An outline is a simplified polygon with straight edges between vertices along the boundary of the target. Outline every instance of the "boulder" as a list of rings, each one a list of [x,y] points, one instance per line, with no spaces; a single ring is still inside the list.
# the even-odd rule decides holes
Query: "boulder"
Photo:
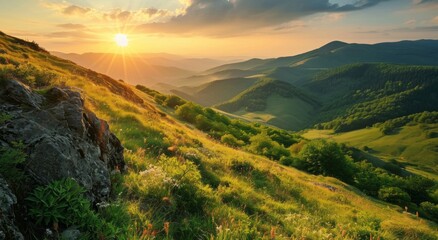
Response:
[[[12,144],[12,142],[23,142],[28,156],[24,165],[26,171],[37,184],[48,184],[53,181],[65,178],[73,178],[87,190],[88,196],[93,202],[99,202],[106,201],[111,190],[110,172],[115,169],[124,170],[123,146],[114,134],[110,132],[107,122],[99,118],[84,107],[84,100],[80,93],[68,88],[53,88],[42,94],[34,93],[26,86],[16,81],[4,81],[0,90],[0,111],[9,115],[13,118],[0,126],[0,145]]]
[[[14,224],[14,216],[12,208],[17,202],[16,196],[12,192],[4,179],[0,178],[0,240],[7,239],[16,240],[20,240],[24,239],[23,235],[19,232],[18,228]]]

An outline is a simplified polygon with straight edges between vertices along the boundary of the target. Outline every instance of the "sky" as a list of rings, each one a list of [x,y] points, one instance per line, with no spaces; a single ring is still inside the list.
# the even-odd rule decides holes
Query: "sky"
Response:
[[[0,30],[8,34],[36,42],[46,50],[70,53],[101,52],[120,52],[121,48],[116,45],[114,38],[117,33],[126,34],[129,42],[122,52],[141,53],[156,53],[163,52],[193,57],[214,57],[218,58],[239,57],[273,57],[293,55],[314,49],[334,40],[338,40],[353,43],[371,43],[406,40],[427,39],[438,39],[438,0],[91,0],[16,0],[10,1],[2,0],[0,4]]]

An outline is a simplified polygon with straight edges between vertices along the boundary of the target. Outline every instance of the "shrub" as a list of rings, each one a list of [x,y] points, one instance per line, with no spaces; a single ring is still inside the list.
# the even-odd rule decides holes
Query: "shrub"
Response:
[[[230,134],[226,134],[221,137],[221,142],[229,146],[236,147],[240,147],[246,144],[241,140],[239,140],[232,135]]]
[[[246,161],[241,161],[233,160],[231,164],[231,170],[232,170],[236,173],[244,175],[248,175],[254,170],[254,166],[250,163]]]
[[[190,123],[195,123],[196,117],[197,116],[202,113],[202,109],[200,106],[196,105],[191,102],[188,102],[178,107],[175,112],[177,116],[181,119]]]
[[[64,179],[66,180],[55,181],[46,186],[41,186],[36,188],[27,199],[29,210],[29,215],[36,220],[37,224],[47,227],[51,225],[54,231],[58,231],[61,226],[67,227],[72,226],[78,226],[86,237],[93,239],[101,238],[110,239],[114,239],[118,233],[118,229],[111,224],[102,219],[98,214],[92,211],[90,202],[84,195],[85,189],[79,186],[77,182],[71,179]]]
[[[0,125],[3,124],[8,121],[12,119],[12,116],[9,115],[5,113],[0,113]]]
[[[272,159],[279,160],[283,156],[290,156],[290,152],[284,146],[279,144],[279,143],[272,140],[265,132],[262,133],[254,136],[250,138],[250,142],[251,142],[250,146],[248,148],[249,151],[253,153],[265,156]]]
[[[384,201],[396,204],[402,206],[410,202],[411,200],[410,196],[405,192],[401,189],[397,187],[383,187],[385,188],[381,188],[378,192],[378,198]]]
[[[422,202],[420,205],[421,209],[429,219],[436,221],[438,221],[438,204],[434,204],[430,202]]]
[[[0,74],[0,78],[15,78],[24,83],[30,86],[35,88],[39,88],[48,86],[52,85],[57,77],[55,73],[45,70],[40,69],[30,64],[22,64],[20,65],[16,65],[15,67],[8,65],[2,68]]]
[[[345,156],[341,148],[337,143],[333,142],[329,142],[322,139],[309,142],[300,152],[300,156],[303,161],[308,172],[315,174],[321,174],[325,176],[330,176],[339,178],[345,181],[350,181],[352,177],[351,167],[348,160]]]
[[[178,106],[180,106],[186,103],[186,101],[177,96],[173,95],[168,95],[164,101],[164,105],[171,108],[175,109]]]
[[[288,166],[292,166],[294,162],[294,158],[290,157],[282,156],[280,159],[280,163],[283,165]]]
[[[158,104],[163,105],[164,102],[166,98],[166,96],[158,94],[156,96],[155,94],[154,101]]]
[[[25,176],[23,171],[18,166],[25,161],[26,155],[23,150],[25,146],[21,143],[14,142],[11,148],[0,148],[0,175],[4,177],[7,181],[14,184],[20,182]]]

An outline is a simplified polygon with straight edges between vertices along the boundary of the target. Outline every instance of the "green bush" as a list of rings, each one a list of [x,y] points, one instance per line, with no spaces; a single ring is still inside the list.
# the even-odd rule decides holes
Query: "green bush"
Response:
[[[226,134],[221,137],[221,142],[229,146],[234,147],[240,147],[246,144],[241,140],[239,140],[232,135],[230,134]]]
[[[254,166],[250,163],[246,161],[241,161],[233,160],[231,164],[231,170],[232,170],[236,173],[244,175],[248,175],[254,170]]]
[[[85,189],[79,186],[77,182],[71,179],[64,179],[66,180],[55,181],[46,186],[41,186],[36,188],[27,199],[30,216],[35,219],[37,224],[46,227],[53,227],[56,232],[61,227],[78,226],[85,237],[89,239],[95,239],[104,237],[106,239],[114,239],[119,233],[117,228],[112,224],[107,222],[92,210],[90,201],[84,195]]]
[[[253,153],[265,156],[272,159],[279,160],[284,156],[290,156],[290,152],[284,146],[279,144],[279,143],[274,141],[268,136],[266,132],[264,132],[250,138],[250,140],[251,144],[248,146],[248,150]]]
[[[23,150],[25,146],[21,143],[14,142],[10,148],[0,148],[0,175],[4,177],[7,181],[13,184],[20,182],[25,176],[23,171],[19,168],[20,164],[21,164],[25,161],[26,155]]]
[[[408,204],[411,200],[410,196],[404,191],[401,189],[397,187],[383,187],[385,188],[381,188],[378,192],[378,198],[384,201],[396,204],[402,206]]]
[[[424,202],[420,204],[421,209],[428,218],[434,220],[434,221],[438,221],[438,204],[434,204],[430,202]]]
[[[8,114],[4,113],[0,113],[0,125],[3,124],[8,121],[12,119],[12,118],[13,117]]]
[[[352,170],[348,160],[342,151],[341,146],[334,142],[329,142],[325,140],[322,139],[318,140],[313,140],[303,147],[299,154],[302,160],[304,161],[307,171],[314,174],[321,174],[325,176],[329,176],[336,177],[347,182],[351,181],[352,177]]]
[[[173,95],[168,95],[170,96],[167,96],[163,103],[166,106],[171,108],[176,109],[177,106],[180,106],[186,103],[186,101],[177,96]]]

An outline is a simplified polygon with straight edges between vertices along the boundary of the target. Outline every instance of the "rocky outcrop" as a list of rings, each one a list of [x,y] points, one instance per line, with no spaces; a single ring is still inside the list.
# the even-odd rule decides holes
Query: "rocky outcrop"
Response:
[[[23,235],[22,235],[14,224],[13,210],[12,209],[13,205],[17,203],[17,200],[15,196],[9,188],[8,185],[4,179],[0,178],[0,238],[1,240],[5,239],[18,240],[24,239]]]
[[[95,202],[105,201],[110,194],[110,172],[115,169],[124,170],[123,148],[116,136],[110,132],[108,124],[104,120],[98,119],[96,115],[84,108],[84,100],[79,93],[67,88],[53,88],[43,94],[34,93],[28,87],[17,81],[3,81],[0,88],[0,111],[11,116],[10,120],[0,126],[0,145],[7,146],[14,142],[20,141],[24,143],[26,152],[28,156],[24,165],[26,173],[38,184],[47,184],[55,180],[66,178],[73,178],[86,189],[91,200]]]

